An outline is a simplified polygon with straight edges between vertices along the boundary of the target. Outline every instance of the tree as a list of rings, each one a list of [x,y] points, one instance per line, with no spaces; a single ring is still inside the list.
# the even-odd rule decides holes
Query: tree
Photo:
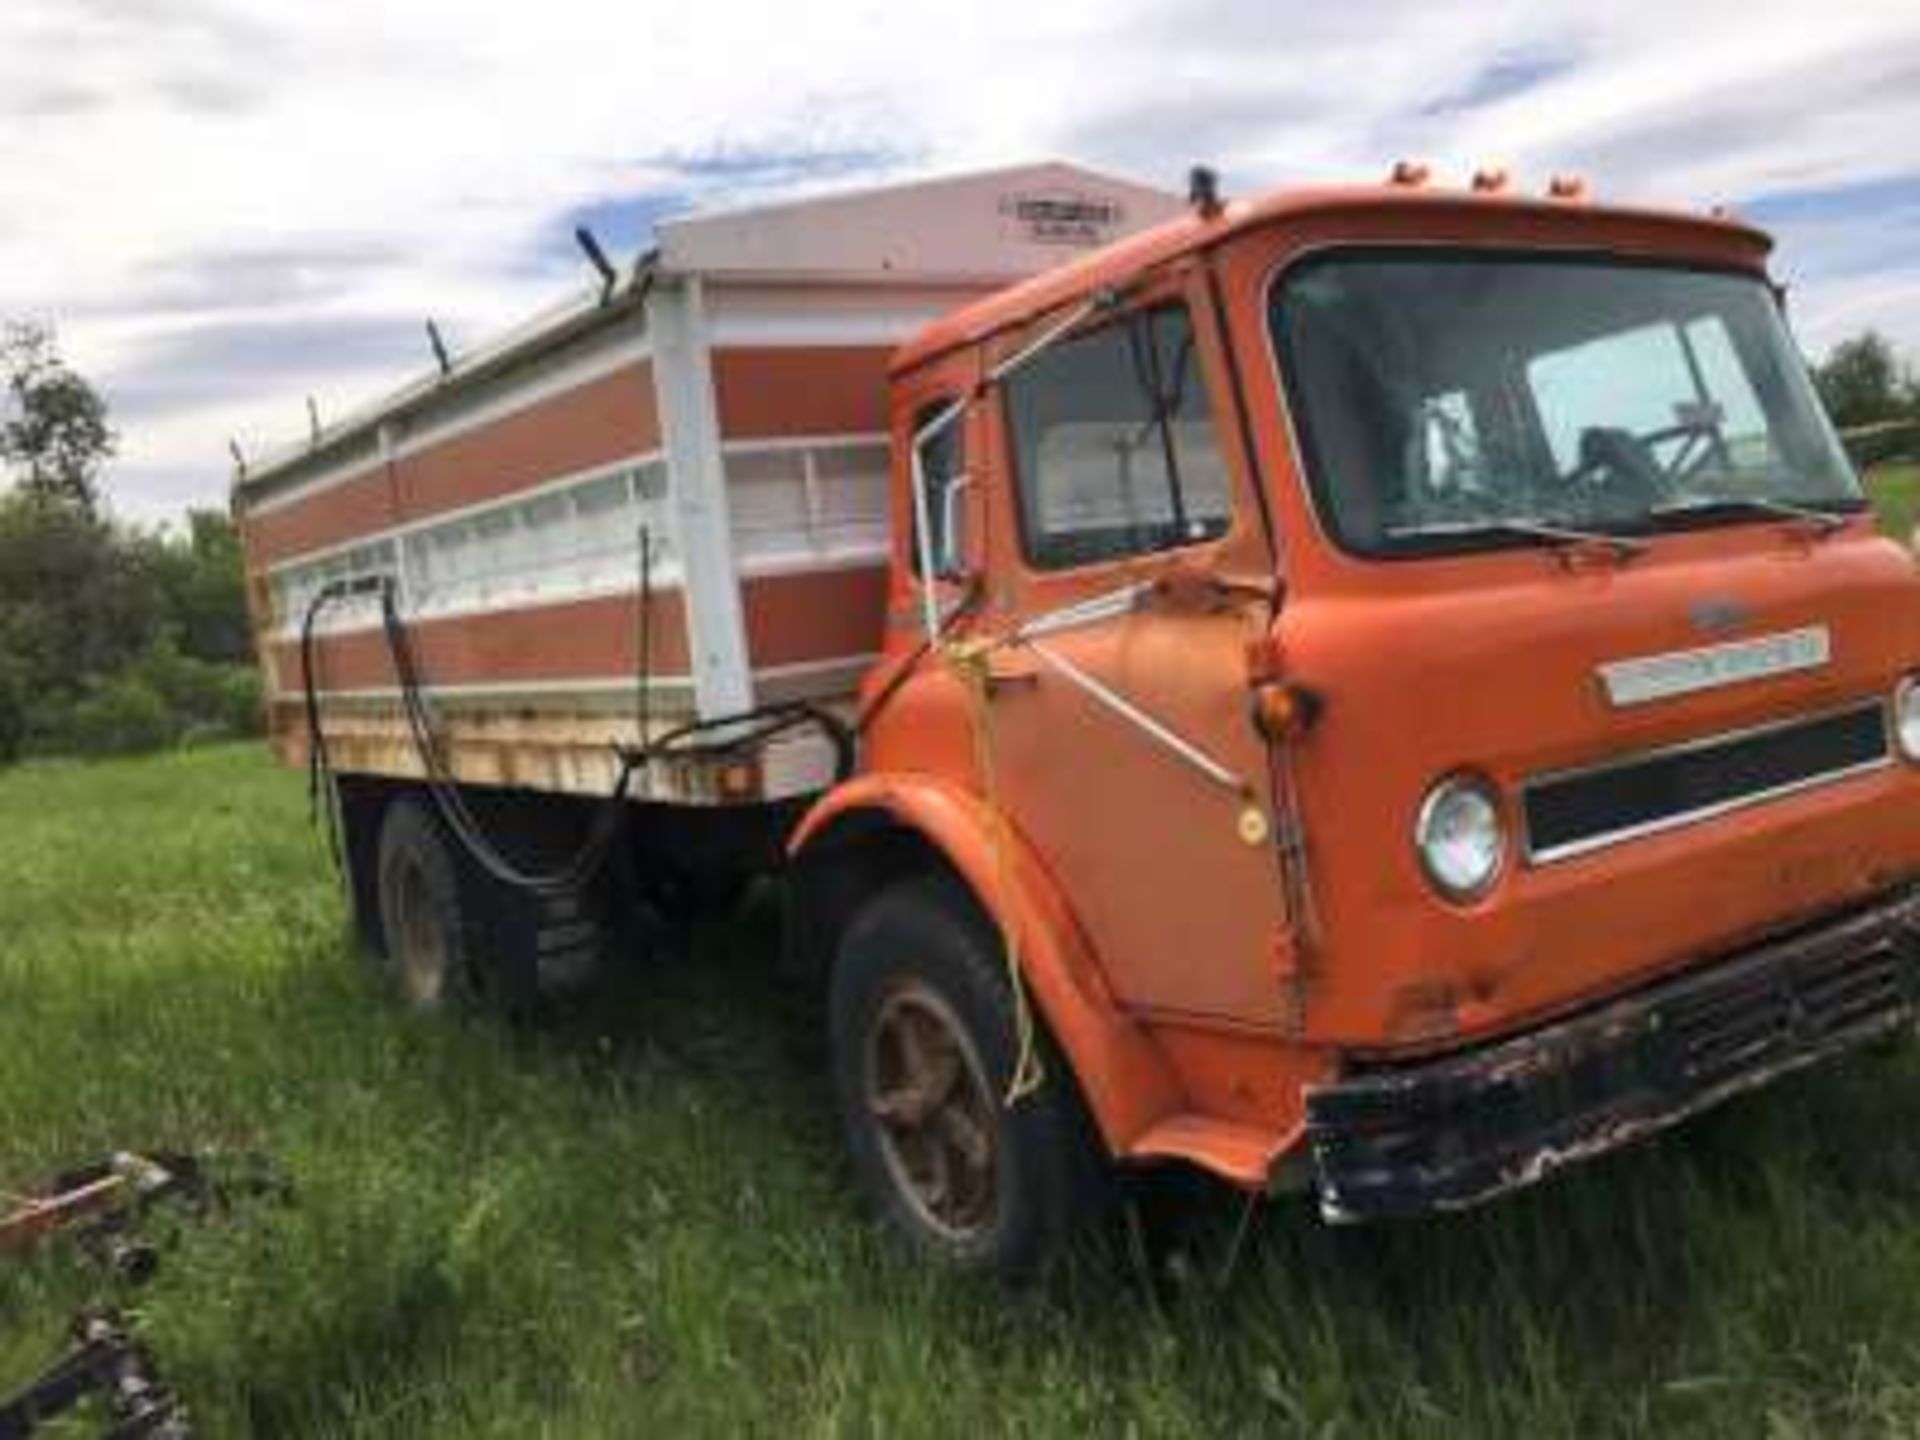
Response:
[[[0,645],[8,654],[29,707],[49,714],[82,691],[89,678],[123,669],[152,644],[165,620],[164,598],[151,556],[144,547],[129,545],[115,526],[26,488],[0,496]]]
[[[114,753],[210,736],[254,733],[261,721],[259,678],[252,661],[239,547],[231,521],[217,511],[191,512],[186,531],[144,530],[84,513],[72,504],[22,489],[0,493],[0,768],[25,753]]]
[[[164,599],[165,610],[182,653],[202,661],[225,664],[253,664],[253,649],[245,593],[243,560],[236,525],[225,512],[208,509],[189,510],[185,536],[151,537],[145,544]]]
[[[1824,362],[1815,368],[1814,377],[1823,403],[1836,425],[1843,429],[1902,418],[1914,399],[1911,379],[1905,375],[1891,343],[1876,331],[1870,330],[1837,344]]]
[[[15,473],[23,492],[71,506],[90,518],[98,513],[97,481],[100,469],[116,450],[117,436],[108,424],[106,403],[85,379],[67,367],[58,353],[52,332],[35,324],[10,323],[0,330],[0,378],[5,381],[5,410],[0,412],[0,464]]]
[[[96,479],[117,443],[100,396],[60,359],[50,332],[35,325],[0,325],[0,467],[18,476],[18,486],[0,490],[0,767],[26,754],[118,752],[258,729],[261,716],[258,676],[253,666],[240,545],[233,522],[220,511],[190,511],[184,533],[126,525],[100,512]]]

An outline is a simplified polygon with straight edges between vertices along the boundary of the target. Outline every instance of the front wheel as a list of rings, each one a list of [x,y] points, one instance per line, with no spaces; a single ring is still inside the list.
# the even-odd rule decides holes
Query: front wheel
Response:
[[[1020,1058],[1016,1010],[999,935],[958,887],[939,879],[915,879],[886,890],[858,913],[841,938],[830,982],[830,1036],[836,1098],[857,1179],[885,1222],[925,1253],[956,1268],[993,1272],[1010,1281],[1028,1278],[1056,1258],[1074,1232],[1102,1210],[1108,1172],[1068,1069],[1043,1035],[1035,1035],[1045,1076],[1038,1089],[1008,1104],[1004,1097]]]

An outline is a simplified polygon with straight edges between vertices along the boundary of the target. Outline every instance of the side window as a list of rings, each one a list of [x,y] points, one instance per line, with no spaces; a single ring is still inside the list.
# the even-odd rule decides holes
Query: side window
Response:
[[[919,453],[920,466],[926,487],[932,552],[937,561],[947,550],[946,527],[952,507],[960,498],[949,494],[966,473],[965,435],[967,422],[963,414],[920,445]],[[936,418],[951,408],[953,400],[950,396],[925,405],[914,416],[914,433],[918,434]],[[920,573],[920,554],[917,513],[910,511],[910,562],[916,575]]]
[[[1055,346],[1008,379],[1006,396],[1027,556],[1040,569],[1073,566],[1202,542],[1224,534],[1230,518],[1227,474],[1185,308],[1171,305],[1147,310]]]

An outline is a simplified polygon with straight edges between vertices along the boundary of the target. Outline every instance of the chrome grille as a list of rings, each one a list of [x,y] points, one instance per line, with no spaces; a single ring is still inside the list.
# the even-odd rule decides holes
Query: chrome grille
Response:
[[[1677,1043],[1690,1080],[1712,1082],[1769,1065],[1797,1047],[1825,1043],[1863,1029],[1883,1028],[1911,1010],[1910,971],[1893,940],[1883,939],[1866,949],[1808,953],[1773,970],[1757,969],[1729,977],[1729,983],[1682,997],[1664,1016],[1672,1043]]]

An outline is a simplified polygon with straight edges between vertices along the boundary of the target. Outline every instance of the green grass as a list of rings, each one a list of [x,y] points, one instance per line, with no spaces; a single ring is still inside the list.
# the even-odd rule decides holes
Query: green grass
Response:
[[[1236,1284],[1220,1294],[1206,1280],[1234,1211],[1216,1195],[1162,1216],[1154,1285],[1121,1264],[1083,1267],[1042,1293],[1013,1296],[923,1272],[870,1230],[848,1197],[819,1085],[776,1036],[759,963],[771,941],[767,914],[637,978],[624,1004],[557,1034],[404,1017],[385,1004],[342,940],[342,915],[297,780],[246,748],[95,766],[38,766],[0,776],[0,1188],[117,1146],[219,1146],[272,1152],[298,1186],[295,1200],[186,1230],[137,1305],[158,1360],[214,1435],[1058,1434],[1617,1435],[1675,1431],[1724,1436],[1915,1433],[1920,1422],[1920,1062],[1907,1050],[1873,1055],[1739,1102],[1665,1139],[1470,1216],[1414,1225],[1334,1232],[1288,1201],[1262,1214]],[[0,1385],[26,1377],[58,1344],[63,1318],[102,1284],[86,1263],[57,1246],[0,1271]]]
[[[1865,482],[1878,510],[1882,526],[1886,533],[1904,541],[1912,534],[1916,521],[1920,521],[1920,465],[1894,465],[1882,467],[1868,473]]]

